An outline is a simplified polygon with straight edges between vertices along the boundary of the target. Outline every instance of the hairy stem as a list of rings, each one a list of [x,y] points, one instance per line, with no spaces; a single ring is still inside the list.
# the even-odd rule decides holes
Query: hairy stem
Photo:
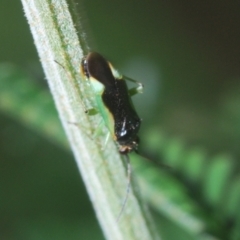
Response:
[[[85,183],[99,221],[107,239],[115,239],[119,240],[134,239],[158,239],[157,235],[148,216],[146,209],[135,193],[131,190],[127,205],[118,224],[116,220],[124,198],[127,181],[125,168],[114,143],[109,141],[107,145],[103,147],[104,135],[93,139],[93,135],[97,126],[97,122],[101,121],[101,116],[91,117],[85,114],[86,107],[94,107],[93,93],[87,83],[79,75],[79,67],[83,54],[83,49],[87,49],[86,45],[81,47],[65,0],[22,0],[24,9],[48,82],[63,126],[67,136],[78,166]]]

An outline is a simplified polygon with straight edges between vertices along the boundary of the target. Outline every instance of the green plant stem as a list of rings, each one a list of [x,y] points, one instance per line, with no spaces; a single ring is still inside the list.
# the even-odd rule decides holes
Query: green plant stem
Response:
[[[114,143],[109,141],[106,147],[103,145],[105,136],[93,137],[97,124],[101,120],[101,116],[89,117],[85,112],[85,106],[94,106],[92,91],[88,85],[79,77],[79,66],[83,55],[71,17],[69,13],[66,1],[62,0],[22,0],[23,5],[40,58],[63,126],[74,154],[76,161],[87,188],[97,216],[106,238],[119,240],[134,239],[157,239],[158,237],[147,212],[143,204],[132,190],[119,224],[116,220],[124,198],[127,181],[125,168]],[[59,62],[62,66],[58,65],[55,61]]]

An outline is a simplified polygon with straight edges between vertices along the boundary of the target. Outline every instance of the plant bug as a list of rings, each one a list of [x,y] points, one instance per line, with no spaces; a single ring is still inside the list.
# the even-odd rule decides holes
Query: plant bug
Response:
[[[138,144],[138,139],[137,134],[140,128],[141,120],[138,116],[134,108],[133,104],[131,100],[131,96],[136,92],[139,92],[139,88],[135,91],[132,88],[130,94],[126,84],[126,83],[123,77],[113,68],[111,64],[104,59],[101,55],[95,52],[91,52],[82,60],[81,69],[82,74],[89,80],[91,84],[96,95],[96,101],[100,112],[114,140],[118,143],[119,147],[119,152],[122,154],[126,154],[132,151],[137,150]]]
[[[83,58],[81,65],[81,72],[90,82],[95,93],[95,97],[97,105],[105,123],[109,130],[109,131],[113,138],[117,143],[119,148],[119,152],[125,156],[127,161],[128,183],[126,196],[119,215],[117,221],[119,220],[127,200],[130,188],[131,168],[128,154],[132,151],[138,152],[137,151],[139,140],[137,135],[139,131],[141,123],[141,120],[137,114],[132,102],[131,97],[135,94],[142,91],[143,86],[134,80],[120,75],[117,70],[113,68],[112,64],[99,54],[100,53],[92,52]],[[139,87],[128,90],[125,79],[137,83]]]

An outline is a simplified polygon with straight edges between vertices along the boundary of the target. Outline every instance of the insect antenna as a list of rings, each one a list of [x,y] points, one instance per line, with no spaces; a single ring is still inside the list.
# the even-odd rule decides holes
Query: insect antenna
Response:
[[[174,169],[170,166],[164,163],[160,162],[157,161],[146,157],[142,155],[137,151],[139,150],[135,150],[135,153],[145,160],[152,163],[156,165],[157,167],[162,168],[169,170],[173,170]]]
[[[131,178],[132,170],[128,154],[125,154],[124,156],[126,160],[127,166],[127,183],[126,194],[120,211],[118,216],[116,220],[117,222],[118,223],[121,217],[124,210],[129,196],[131,185]]]

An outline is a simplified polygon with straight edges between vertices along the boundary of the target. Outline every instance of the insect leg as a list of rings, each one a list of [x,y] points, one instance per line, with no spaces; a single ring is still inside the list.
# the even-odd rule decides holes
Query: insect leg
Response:
[[[103,146],[103,150],[105,148],[110,137],[110,132],[108,132],[105,140]]]
[[[129,95],[131,96],[135,95],[139,93],[142,93],[143,91],[143,84],[137,81],[126,76],[123,76],[123,80],[124,79],[128,81],[132,82],[138,85],[137,87],[132,88],[128,90]]]

